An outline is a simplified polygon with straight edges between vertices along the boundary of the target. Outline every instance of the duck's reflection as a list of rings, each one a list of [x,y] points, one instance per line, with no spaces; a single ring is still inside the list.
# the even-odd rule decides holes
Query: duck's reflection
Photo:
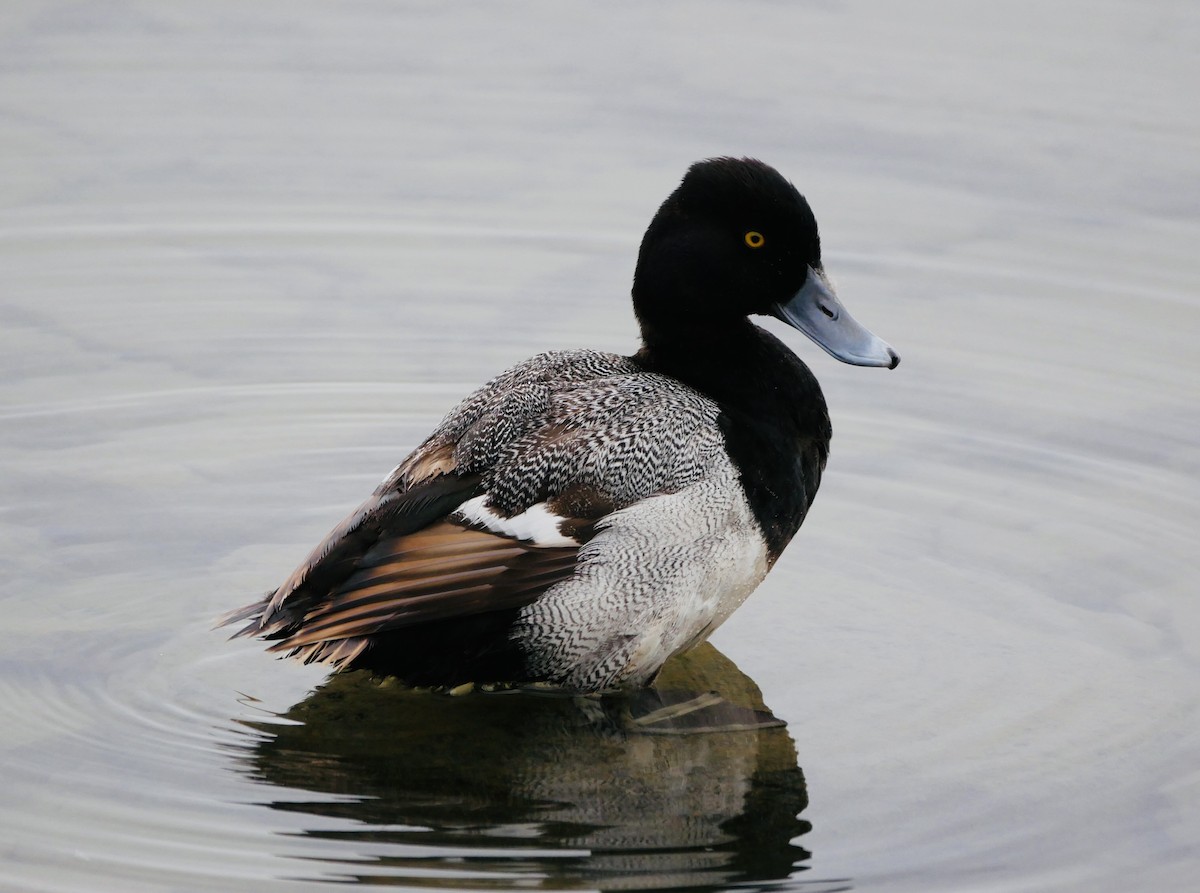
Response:
[[[339,797],[306,801],[272,799],[272,808],[351,820],[337,830],[305,830],[307,836],[350,843],[327,879],[455,888],[580,887],[611,889],[709,887],[780,880],[798,870],[810,854],[791,842],[811,827],[797,817],[808,801],[791,736],[765,709],[756,686],[716,649],[706,645],[667,665],[655,689],[637,696],[596,699],[489,693],[453,698],[401,690],[357,673],[335,677],[286,714],[298,724],[254,723],[261,736],[245,760],[256,779],[281,787]]]

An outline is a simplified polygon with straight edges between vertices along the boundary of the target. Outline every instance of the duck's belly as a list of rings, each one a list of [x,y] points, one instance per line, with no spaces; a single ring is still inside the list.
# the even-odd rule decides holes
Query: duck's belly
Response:
[[[678,492],[646,499],[609,517],[598,534],[581,550],[578,571],[573,578],[550,588],[543,597],[524,609],[512,635],[527,656],[530,674],[536,679],[575,690],[594,690],[646,684],[671,656],[702,641],[736,609],[767,574],[768,566],[766,543],[731,468],[715,478],[707,478]]]

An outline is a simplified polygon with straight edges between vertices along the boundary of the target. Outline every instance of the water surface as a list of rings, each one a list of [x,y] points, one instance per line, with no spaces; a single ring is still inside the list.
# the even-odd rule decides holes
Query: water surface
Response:
[[[1195,597],[1200,501],[1199,125],[1192,111],[1200,17],[1191,3],[936,4],[552,4],[44,3],[8,6],[0,16],[0,531],[4,628],[0,654],[0,888],[25,891],[320,890],[335,882],[479,890],[782,887],[803,890],[1187,890],[1200,866],[1200,614]],[[281,662],[209,628],[214,617],[270,588],[476,383],[551,346],[634,350],[628,286],[641,229],[691,160],[719,153],[760,155],[798,183],[821,220],[827,265],[851,311],[902,353],[896,372],[843,367],[788,331],[781,332],[822,379],[836,428],[831,462],[811,518],[765,584],[671,682],[677,692],[719,689],[729,703],[775,715],[788,725],[670,735],[632,723],[621,704],[514,698],[433,699]]]

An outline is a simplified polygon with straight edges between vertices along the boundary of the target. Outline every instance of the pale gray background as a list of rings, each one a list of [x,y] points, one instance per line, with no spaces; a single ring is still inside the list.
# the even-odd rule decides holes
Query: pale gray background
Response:
[[[812,861],[793,881],[889,890],[1187,890],[1200,869],[1200,610],[1195,599],[1200,508],[1200,176],[1200,7],[1183,2],[882,2],[450,3],[5,0],[0,15],[0,548],[5,635],[0,646],[0,888],[18,890],[297,889],[288,877],[336,877],[336,846],[314,854],[288,838],[306,820],[252,805],[269,795],[227,768],[238,717],[288,707],[323,677],[208,631],[211,618],[272,586],[474,383],[548,347],[635,348],[627,290],[642,228],[692,160],[715,154],[754,154],[775,165],[809,197],[821,223],[828,266],[849,308],[904,356],[896,372],[847,368],[785,333],[825,385],[836,433],[827,479],[808,523],[766,584],[714,639],[789,723],[809,785]]]

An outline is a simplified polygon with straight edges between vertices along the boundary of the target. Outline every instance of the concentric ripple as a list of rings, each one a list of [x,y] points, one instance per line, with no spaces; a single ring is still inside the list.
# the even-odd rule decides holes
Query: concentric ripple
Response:
[[[1093,883],[1151,859],[1169,872],[1184,856],[1175,817],[1195,787],[1195,639],[1186,633],[1197,511],[1194,453],[1130,419],[1149,411],[1077,354],[1061,356],[1054,388],[1076,397],[1065,415],[1007,411],[1010,392],[980,383],[999,369],[960,370],[951,344],[910,341],[902,382],[823,369],[837,430],[834,456],[814,516],[761,591],[717,637],[753,676],[791,728],[659,735],[631,726],[624,706],[521,696],[433,698],[270,660],[251,643],[227,643],[211,618],[284,574],[301,550],[369,488],[460,392],[458,385],[328,384],[182,388],[8,410],[27,481],[22,492],[37,536],[18,561],[28,594],[13,601],[1,700],[8,806],[3,815],[8,882],[23,890],[84,890],[98,877],[123,889],[302,889],[336,883],[472,889],[793,887],[836,890],[859,883],[952,888],[971,879]],[[716,652],[705,652],[684,686],[765,710],[754,684]],[[1126,399],[1132,407],[1099,431],[1088,420]],[[1111,834],[1105,862],[1087,861],[1097,833]],[[64,454],[92,465],[63,482]],[[54,507],[33,499],[37,490],[62,494]],[[867,285],[885,273],[858,269]]]
[[[705,650],[672,681],[671,704],[715,689],[726,706],[775,714],[787,728],[693,711],[706,730],[645,728],[646,704],[510,696],[432,697],[280,662],[211,628],[214,617],[270,587],[415,444],[461,394],[510,363],[561,340],[629,350],[633,323],[597,294],[565,308],[545,296],[626,255],[611,241],[459,232],[481,267],[510,265],[511,319],[477,294],[443,306],[423,292],[388,293],[383,282],[421,280],[435,297],[463,279],[441,231],[324,240],[242,226],[181,247],[137,228],[84,241],[126,278],[105,292],[120,312],[29,303],[5,317],[33,339],[0,415],[0,532],[8,562],[0,682],[3,886],[22,891],[326,889],[330,883],[461,889],[1008,889],[1175,889],[1191,875],[1200,759],[1195,533],[1200,527],[1200,358],[1192,348],[1200,311],[1185,282],[1124,272],[1121,258],[1095,257],[1089,265],[1016,244],[1021,263],[1003,266],[981,251],[953,261],[828,255],[846,301],[905,357],[896,372],[840,368],[784,332],[822,379],[834,422],[833,454],[812,516],[765,584],[715,637],[726,657]],[[222,304],[216,287],[234,266],[263,290],[260,303]],[[28,276],[52,294],[84,287],[91,265]],[[326,289],[362,268],[354,307],[330,314]],[[183,268],[152,313],[137,300],[177,262]],[[405,326],[379,326],[397,306],[414,308]],[[151,314],[136,339],[114,321]],[[1155,263],[1189,270],[1184,255],[1163,254]],[[270,291],[294,275],[298,297]]]

